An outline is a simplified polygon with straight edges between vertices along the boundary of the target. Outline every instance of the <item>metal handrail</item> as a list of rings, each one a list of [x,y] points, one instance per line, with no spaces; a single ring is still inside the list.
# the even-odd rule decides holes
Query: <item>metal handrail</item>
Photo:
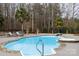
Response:
[[[42,55],[40,56],[44,56],[44,42],[41,40],[40,40],[36,43],[36,47],[37,51]],[[38,48],[38,45],[41,41],[42,45],[42,50],[41,52]]]

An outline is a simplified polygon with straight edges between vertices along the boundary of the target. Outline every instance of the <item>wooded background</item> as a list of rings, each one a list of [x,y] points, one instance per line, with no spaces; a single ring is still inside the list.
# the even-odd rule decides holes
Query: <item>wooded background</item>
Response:
[[[39,32],[42,33],[79,33],[79,4],[77,3],[0,3],[0,31],[21,31],[22,25],[21,27],[22,23],[16,20],[19,19],[21,19],[21,17],[18,16],[18,18],[15,16],[23,13],[21,13],[19,12],[16,12],[21,9],[22,8],[23,8],[22,10],[28,11],[24,13],[22,19],[23,22],[24,18],[29,20],[28,21],[24,21],[23,24],[23,31],[31,33]],[[26,15],[26,16],[25,15],[26,13],[27,15],[27,12],[29,16]],[[25,16],[29,17],[30,18],[25,18],[27,17]]]

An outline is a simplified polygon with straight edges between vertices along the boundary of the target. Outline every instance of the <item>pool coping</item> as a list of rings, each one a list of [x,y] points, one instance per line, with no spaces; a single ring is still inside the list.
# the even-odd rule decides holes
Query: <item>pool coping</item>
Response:
[[[0,50],[6,53],[19,53],[21,52],[19,51],[10,50],[8,49],[3,47],[3,45],[0,45]],[[20,54],[20,55],[21,55],[22,54]]]
[[[56,36],[54,35],[34,35],[34,36],[22,37],[15,40],[7,41],[9,42],[2,43],[2,45],[0,45],[1,47],[0,48],[4,49],[8,52],[10,52],[14,53],[12,52],[16,53],[20,53],[22,57],[23,55],[22,56],[21,51],[10,50],[10,49],[3,47],[5,45],[11,42],[17,41],[24,38],[36,37],[41,36]]]
[[[36,35],[36,36],[28,36],[28,37],[22,37],[15,40],[8,41],[8,42],[2,43],[4,47],[4,45],[8,44],[8,43],[10,43],[10,42],[18,41],[19,40],[24,38],[30,38],[30,37],[38,37],[38,36],[52,36],[52,35]],[[55,36],[53,35],[53,36]],[[57,36],[58,37],[58,36]],[[60,38],[59,39],[60,39]]]
[[[79,40],[69,38],[61,37],[60,37],[59,41],[62,42],[67,42],[74,43],[79,42]],[[63,41],[63,39],[64,39],[64,40]],[[71,40],[70,41],[70,39],[71,39]]]
[[[16,51],[5,48],[4,45],[10,42],[15,41],[17,40],[11,40],[6,42],[1,43],[0,48],[1,51],[7,53],[19,53],[21,56],[20,51]],[[19,39],[19,38],[18,37],[18,39]]]

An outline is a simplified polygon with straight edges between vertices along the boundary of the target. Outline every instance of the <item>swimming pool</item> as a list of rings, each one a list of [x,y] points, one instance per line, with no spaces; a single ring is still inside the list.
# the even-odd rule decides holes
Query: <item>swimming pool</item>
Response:
[[[10,42],[3,46],[6,48],[10,50],[19,51],[20,51],[23,56],[42,56],[54,54],[56,53],[54,49],[59,47],[60,44],[58,43],[59,39],[59,37],[55,36],[32,36],[34,37],[29,37],[21,38],[15,41]]]

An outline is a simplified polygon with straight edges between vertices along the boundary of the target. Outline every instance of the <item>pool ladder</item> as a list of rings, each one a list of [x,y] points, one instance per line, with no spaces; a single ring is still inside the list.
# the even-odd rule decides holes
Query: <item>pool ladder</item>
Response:
[[[44,42],[41,40],[40,40],[36,43],[36,47],[37,51],[42,55],[40,56],[44,56]],[[41,50],[42,48],[42,51],[38,49],[38,45],[41,41],[42,46]]]

